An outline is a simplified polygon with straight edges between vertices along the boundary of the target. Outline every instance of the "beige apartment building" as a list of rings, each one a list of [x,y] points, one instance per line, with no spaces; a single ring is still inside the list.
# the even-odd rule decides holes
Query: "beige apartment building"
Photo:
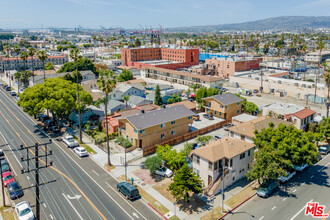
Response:
[[[224,178],[224,184],[226,188],[245,176],[247,172],[251,167],[253,160],[254,144],[243,141],[238,139],[228,138],[222,138],[222,139],[215,141],[204,147],[201,147],[193,151],[193,171],[199,175],[204,184],[205,193],[209,195],[217,194],[222,186],[222,173],[225,165]]]
[[[203,107],[205,108],[205,112],[212,115],[226,120],[230,119],[234,116],[238,115],[242,113],[242,101],[244,100],[232,93],[224,93],[226,94],[211,96],[212,97],[203,98]]]
[[[191,131],[191,126],[193,122],[192,116],[195,114],[184,105],[179,105],[168,108],[146,112],[142,111],[139,114],[130,116],[125,118],[119,119],[119,134],[126,139],[132,143],[134,147],[138,147],[143,149],[147,147],[155,145],[165,141],[185,134]]]

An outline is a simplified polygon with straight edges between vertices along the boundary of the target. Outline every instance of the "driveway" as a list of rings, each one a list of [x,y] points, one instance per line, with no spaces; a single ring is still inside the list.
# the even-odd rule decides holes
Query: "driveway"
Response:
[[[198,121],[194,121],[192,125],[192,129],[193,131],[199,129],[215,124],[221,122],[225,120],[214,116],[214,120],[210,120],[203,117],[203,114],[205,114],[205,112],[202,113],[199,113],[199,116],[200,120]]]

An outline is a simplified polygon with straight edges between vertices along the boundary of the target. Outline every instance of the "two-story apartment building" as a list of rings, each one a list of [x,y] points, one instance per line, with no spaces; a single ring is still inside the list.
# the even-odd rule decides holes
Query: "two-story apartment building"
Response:
[[[231,185],[238,180],[244,177],[249,169],[251,168],[251,164],[253,160],[254,144],[243,141],[238,139],[228,138],[222,138],[203,147],[193,150],[193,171],[199,175],[204,184],[205,188],[205,192],[209,195],[216,194],[221,188],[222,184],[222,173],[225,169],[224,176],[224,183],[225,187]]]
[[[135,147],[144,148],[158,144],[165,141],[182,135],[190,132],[193,121],[192,117],[195,113],[193,112],[183,105],[179,105],[173,107],[157,110],[147,112],[143,111],[139,114],[130,116],[125,118],[119,119],[119,134],[123,137],[130,141]]]
[[[134,95],[137,96],[144,96],[145,91],[144,87],[139,86],[135,85],[125,84],[119,84],[110,94],[110,99],[117,100],[123,100],[123,97],[126,96]]]
[[[212,96],[210,97],[203,98],[203,107],[205,108],[205,112],[214,116],[225,119],[225,120],[230,119],[234,116],[238,115],[242,113],[242,101],[244,100],[232,93],[227,93],[225,94]]]
[[[286,114],[284,117],[284,119],[288,121],[293,123],[296,128],[301,129],[306,129],[307,125],[314,122],[314,118],[316,113],[315,111],[308,108],[305,108],[297,112],[290,114]]]
[[[257,118],[228,128],[229,132],[228,136],[232,138],[239,139],[251,143],[253,143],[252,137],[253,139],[255,136],[254,131],[257,130],[262,131],[260,130],[265,129],[269,128],[269,123],[273,123],[276,129],[277,126],[282,123],[288,126],[293,124],[289,122],[268,116],[262,116]]]

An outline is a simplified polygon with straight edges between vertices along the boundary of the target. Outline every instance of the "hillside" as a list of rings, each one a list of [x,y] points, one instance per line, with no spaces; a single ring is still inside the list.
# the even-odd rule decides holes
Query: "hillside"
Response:
[[[316,17],[308,16],[284,16],[280,17],[270,18],[256,21],[240,23],[225,24],[219,25],[213,25],[197,26],[185,27],[167,28],[166,31],[171,32],[207,32],[226,31],[226,30],[230,31],[235,30],[239,31],[246,30],[246,31],[253,30],[296,30],[310,28],[314,29],[315,28],[330,28],[330,16],[322,16]]]

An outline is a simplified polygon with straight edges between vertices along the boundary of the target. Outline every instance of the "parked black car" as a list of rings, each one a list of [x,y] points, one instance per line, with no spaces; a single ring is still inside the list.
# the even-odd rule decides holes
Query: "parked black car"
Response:
[[[8,86],[4,89],[7,91],[11,91],[11,87],[9,86]]]
[[[37,116],[37,120],[40,121],[44,122],[45,121],[49,119],[49,117],[48,116],[43,114],[40,114]]]
[[[53,126],[49,128],[49,131],[53,133],[57,133],[61,132],[60,128],[57,126]]]
[[[203,117],[210,120],[214,120],[213,115],[207,114],[203,114]]]
[[[138,189],[133,185],[131,183],[125,182],[121,182],[117,184],[117,190],[121,192],[126,198],[132,200],[140,197]]]
[[[7,171],[11,171],[9,164],[5,161],[1,163],[2,174],[3,173]]]
[[[8,190],[10,195],[10,199],[14,200],[15,199],[22,197],[24,194],[24,193],[21,186],[18,184],[19,183],[15,181],[8,184]]]

